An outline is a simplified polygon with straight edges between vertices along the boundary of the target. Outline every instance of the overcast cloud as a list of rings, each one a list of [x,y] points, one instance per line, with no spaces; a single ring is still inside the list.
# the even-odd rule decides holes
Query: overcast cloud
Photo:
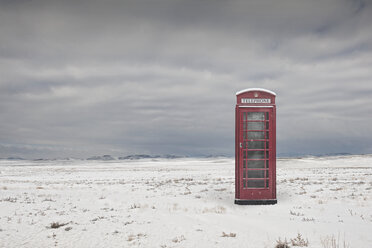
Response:
[[[371,1],[333,0],[279,0],[235,1],[231,0],[63,1],[0,0],[0,157],[19,156],[32,158],[73,156],[78,157],[106,154],[118,156],[136,153],[186,155],[190,156],[212,154],[234,155],[234,122],[235,92],[246,88],[257,87],[269,89],[277,93],[277,149],[279,155],[318,154],[343,152],[356,153],[372,153],[372,9]]]

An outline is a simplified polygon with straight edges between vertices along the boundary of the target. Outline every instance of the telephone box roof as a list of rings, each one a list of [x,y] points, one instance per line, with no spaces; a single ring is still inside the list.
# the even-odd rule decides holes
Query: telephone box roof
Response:
[[[276,96],[276,93],[272,91],[261,88],[247,88],[249,89],[245,89],[240,91],[235,94],[238,95],[242,93],[253,91],[261,91],[269,93]]]

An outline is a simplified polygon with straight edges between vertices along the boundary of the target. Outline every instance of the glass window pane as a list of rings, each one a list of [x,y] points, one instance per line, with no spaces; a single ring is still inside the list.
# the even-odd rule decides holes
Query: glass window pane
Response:
[[[250,188],[264,188],[265,186],[265,181],[263,180],[248,180],[247,183],[247,187]]]
[[[248,120],[265,120],[265,117],[264,112],[248,112],[247,114]]]
[[[247,142],[248,148],[249,149],[264,149],[265,147],[265,141],[249,141]]]
[[[270,113],[266,112],[266,120],[269,120],[269,114]]]
[[[266,149],[269,149],[269,143],[270,142],[266,141]]]
[[[269,151],[266,151],[266,159],[269,159]]]
[[[248,151],[248,157],[246,158],[251,159],[264,159],[264,155],[265,155],[264,151]]]
[[[266,122],[266,129],[269,129],[269,122]]]
[[[266,139],[269,139],[269,132],[266,132]]]
[[[265,178],[265,170],[249,170],[248,173],[248,178]]]
[[[269,168],[269,160],[266,160],[266,168]]]
[[[248,132],[248,139],[264,139],[264,132]]]
[[[269,188],[269,180],[267,180],[266,183],[266,188]]]
[[[245,122],[247,118],[246,117],[246,112],[243,112],[243,119]]]
[[[247,163],[247,167],[250,168],[265,168],[265,160],[248,160]]]
[[[243,180],[243,186],[245,189],[246,185],[246,180]]]
[[[248,122],[248,130],[264,130],[264,124],[266,123],[262,122]]]

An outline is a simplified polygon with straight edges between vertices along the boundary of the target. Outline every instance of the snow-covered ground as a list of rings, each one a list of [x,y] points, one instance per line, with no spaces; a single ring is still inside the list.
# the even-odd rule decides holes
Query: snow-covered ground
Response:
[[[255,206],[242,206],[234,204],[234,160],[225,158],[197,159],[155,159],[131,161],[85,161],[81,160],[59,161],[0,161],[0,247],[205,247],[275,247],[278,239],[294,239],[299,233],[309,243],[307,247],[331,247],[332,239],[341,244],[339,247],[372,247],[372,155],[336,157],[291,159],[279,159],[277,165],[277,205]]]

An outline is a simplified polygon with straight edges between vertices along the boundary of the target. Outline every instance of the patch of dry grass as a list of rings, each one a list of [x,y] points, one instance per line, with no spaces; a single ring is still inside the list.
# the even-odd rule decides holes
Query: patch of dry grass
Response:
[[[290,215],[299,216],[304,216],[304,214],[299,212],[297,212],[290,210]]]
[[[177,243],[179,243],[183,241],[184,240],[185,240],[187,239],[183,236],[185,235],[181,235],[181,236],[176,237],[172,239],[172,242]]]
[[[222,232],[222,236],[220,237],[236,237],[236,233],[228,233]]]
[[[49,228],[56,229],[63,226],[70,224],[68,223],[62,223],[56,222],[52,222],[49,227]]]
[[[326,236],[323,238],[321,238],[321,240],[322,248],[350,248],[350,246],[346,241],[344,236],[343,241],[340,240],[340,235],[338,235],[337,241],[334,235],[330,235],[332,236]]]
[[[290,248],[289,243],[286,239],[286,237],[284,241],[283,240],[282,242],[280,237],[276,242],[277,242],[275,246],[275,248]]]
[[[137,235],[133,234],[129,234],[127,238],[127,241],[131,242],[131,241],[145,237],[146,237],[146,234],[140,233],[136,234]]]
[[[307,247],[309,244],[309,242],[307,238],[305,239],[307,240],[304,239],[300,233],[298,233],[296,238],[292,239],[291,238],[291,242],[292,246],[305,247]]]
[[[292,239],[291,238],[289,243],[285,237],[284,241],[282,241],[280,237],[276,242],[275,248],[288,248],[292,247],[290,245],[294,246],[293,247],[297,246],[298,247],[307,247],[309,244],[309,242],[307,238],[306,239],[302,237],[302,236],[299,232],[296,237]]]
[[[313,218],[304,218],[306,217],[302,218],[302,221],[305,222],[313,222],[316,220]]]
[[[215,213],[222,214],[226,213],[226,208],[222,206],[217,206],[213,208],[204,208],[202,212],[203,213]]]
[[[2,201],[7,201],[12,203],[16,203],[17,202],[17,198],[15,197],[6,197],[8,198],[3,198]]]

